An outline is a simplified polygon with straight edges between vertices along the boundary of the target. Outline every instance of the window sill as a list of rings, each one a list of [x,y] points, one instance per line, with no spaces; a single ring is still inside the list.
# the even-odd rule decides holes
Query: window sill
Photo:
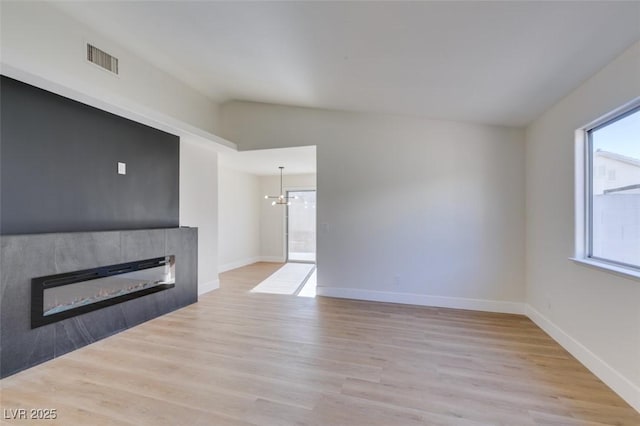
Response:
[[[591,259],[579,258],[573,257],[569,259],[580,264],[595,268],[627,278],[635,279],[636,280],[640,280],[640,271],[616,265],[611,264],[604,262]]]

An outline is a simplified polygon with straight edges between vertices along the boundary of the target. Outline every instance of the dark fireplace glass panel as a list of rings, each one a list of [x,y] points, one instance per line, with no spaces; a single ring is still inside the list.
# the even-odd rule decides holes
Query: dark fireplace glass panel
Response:
[[[47,316],[90,304],[124,295],[163,284],[173,284],[169,263],[162,266],[90,280],[62,286],[44,289],[43,315]]]
[[[175,287],[175,255],[157,258],[136,261],[123,264],[113,265],[37,278],[32,279],[32,291],[31,322],[32,328],[38,327],[95,310],[160,291]]]

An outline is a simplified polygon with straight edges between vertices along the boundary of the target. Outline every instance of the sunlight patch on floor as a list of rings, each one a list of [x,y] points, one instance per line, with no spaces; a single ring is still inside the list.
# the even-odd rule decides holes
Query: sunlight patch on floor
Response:
[[[307,280],[303,287],[297,295],[301,297],[315,297],[316,295],[317,273],[317,269],[314,269],[312,273]]]
[[[292,295],[296,294],[305,281],[315,269],[315,264],[295,263],[287,263],[251,290],[252,293],[265,293],[287,295]],[[314,286],[314,294],[315,292],[315,284]]]

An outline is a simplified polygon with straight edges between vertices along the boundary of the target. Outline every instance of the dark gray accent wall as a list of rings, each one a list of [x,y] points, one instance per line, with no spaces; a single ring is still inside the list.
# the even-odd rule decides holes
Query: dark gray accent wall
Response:
[[[138,230],[3,236],[0,241],[0,324],[0,379],[166,313],[197,302],[197,228],[172,228],[168,229]],[[166,256],[175,254],[175,287],[40,327],[31,330],[31,278],[151,258]]]
[[[0,233],[5,235],[62,232],[175,227],[179,226],[179,138],[175,136],[3,76],[0,81],[0,184],[1,188],[0,217]],[[117,162],[126,162],[127,175],[118,175]]]

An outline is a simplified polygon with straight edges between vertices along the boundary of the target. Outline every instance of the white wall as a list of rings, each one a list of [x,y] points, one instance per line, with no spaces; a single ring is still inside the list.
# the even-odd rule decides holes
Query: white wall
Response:
[[[208,132],[215,132],[217,123],[218,106],[206,97],[177,79],[133,55],[122,46],[118,45],[45,2],[3,2],[1,8],[0,49],[3,72],[10,67],[36,75],[63,86],[72,88],[85,94],[137,112],[152,112],[174,118]],[[86,42],[94,43],[98,47],[119,58],[120,76],[115,76],[86,61]]]
[[[180,142],[180,226],[198,227],[198,279],[199,295],[219,287],[218,274],[218,199],[217,152],[211,148],[193,142],[183,137]]]
[[[640,43],[637,43],[622,55],[546,112],[528,127],[526,134],[527,186],[527,300],[531,308],[531,316],[579,359],[636,408],[640,411],[640,282],[569,261],[574,252],[574,131],[640,95]]]
[[[219,196],[219,254],[220,272],[246,265],[260,260],[260,204],[263,196],[260,190],[260,178],[255,175],[231,169],[220,163],[219,168],[218,192]]]
[[[261,187],[260,216],[260,243],[262,260],[276,262],[284,262],[286,258],[285,227],[285,214],[286,210],[285,206],[271,206],[272,200],[263,199],[264,195],[279,195],[280,189],[280,180],[279,176],[264,176],[260,178]],[[283,190],[316,189],[316,174],[285,175],[283,178]]]
[[[394,116],[338,112],[233,101],[222,107],[222,135],[233,140],[243,149],[252,149],[309,145],[317,145],[318,233],[318,282],[320,294],[502,311],[522,311],[524,298],[524,133],[516,129]]]

